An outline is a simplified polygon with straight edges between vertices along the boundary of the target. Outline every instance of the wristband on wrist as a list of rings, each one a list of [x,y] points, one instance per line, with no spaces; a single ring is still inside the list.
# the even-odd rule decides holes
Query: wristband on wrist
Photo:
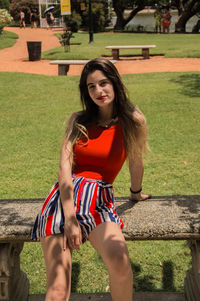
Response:
[[[130,186],[130,192],[133,194],[137,194],[141,192],[142,191],[142,187],[137,191],[133,191]]]

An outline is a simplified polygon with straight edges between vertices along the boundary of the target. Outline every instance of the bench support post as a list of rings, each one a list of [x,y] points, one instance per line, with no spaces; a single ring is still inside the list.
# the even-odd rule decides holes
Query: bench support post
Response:
[[[20,254],[23,248],[24,243],[0,243],[0,301],[28,301],[29,287],[29,282],[27,278],[25,273],[20,270]]]
[[[149,59],[149,48],[142,48],[142,55],[144,58],[145,59]]]
[[[200,297],[200,240],[189,241],[189,246],[191,250],[192,260],[192,267],[189,271],[188,269],[185,280],[185,292],[186,300],[189,301],[198,301]]]
[[[118,60],[119,58],[119,49],[112,49],[112,52],[113,60]]]
[[[59,76],[63,75],[67,75],[67,73],[69,70],[69,65],[63,65],[59,64],[58,67],[58,74]]]

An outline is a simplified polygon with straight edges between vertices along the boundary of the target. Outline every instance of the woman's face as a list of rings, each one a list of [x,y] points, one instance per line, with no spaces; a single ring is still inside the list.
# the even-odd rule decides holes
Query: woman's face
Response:
[[[88,75],[87,80],[87,86],[89,94],[94,103],[101,108],[109,106],[113,106],[113,103],[115,96],[113,85],[111,81],[106,77],[102,71],[98,70],[96,70]]]

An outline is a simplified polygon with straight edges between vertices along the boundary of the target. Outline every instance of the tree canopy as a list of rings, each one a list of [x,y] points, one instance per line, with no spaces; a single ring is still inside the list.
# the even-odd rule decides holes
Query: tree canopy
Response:
[[[200,1],[198,0],[175,0],[174,3],[174,4],[178,11],[179,15],[175,25],[175,31],[178,32],[185,32],[186,26],[187,21],[192,17],[195,15],[196,15],[200,14]]]
[[[4,9],[9,10],[10,2],[9,0],[0,0],[0,9]]]
[[[171,0],[173,1],[165,0],[113,0],[113,7],[117,17],[117,20],[115,26],[115,30],[123,30],[126,24],[132,20],[138,12],[142,10],[147,6],[153,7],[160,6],[161,8],[167,6],[170,8],[177,9],[179,16],[176,23],[175,28],[176,32],[185,32],[186,23],[189,19],[195,15],[200,14],[200,0]],[[124,14],[126,9],[129,10],[128,14]]]

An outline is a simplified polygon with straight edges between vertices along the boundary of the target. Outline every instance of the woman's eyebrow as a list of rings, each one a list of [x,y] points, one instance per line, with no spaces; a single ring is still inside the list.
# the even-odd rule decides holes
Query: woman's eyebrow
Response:
[[[95,83],[90,82],[92,83],[87,83],[87,86],[93,85]]]
[[[109,79],[108,78],[104,78],[98,81],[100,82],[97,83],[100,83],[104,81],[109,81]],[[89,82],[88,84],[87,82],[87,86],[91,85],[95,85],[94,84],[93,82]]]

